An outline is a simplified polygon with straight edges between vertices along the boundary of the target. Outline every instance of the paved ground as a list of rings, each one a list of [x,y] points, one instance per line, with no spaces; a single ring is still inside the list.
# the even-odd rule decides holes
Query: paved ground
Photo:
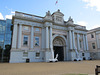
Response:
[[[19,63],[15,64],[14,62],[14,64],[6,63],[0,63],[0,75],[57,75],[70,74],[74,74],[72,73],[76,74],[80,74],[78,73],[85,74],[94,75],[95,72],[94,71],[96,65],[100,65],[100,60],[96,60],[98,61],[86,61],[72,62],[64,62],[50,63],[43,62],[39,63]]]

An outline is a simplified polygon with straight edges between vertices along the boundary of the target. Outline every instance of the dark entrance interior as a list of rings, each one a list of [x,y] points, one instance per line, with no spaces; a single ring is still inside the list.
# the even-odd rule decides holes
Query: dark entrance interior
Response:
[[[64,61],[64,51],[63,53],[64,49],[63,51],[63,46],[54,46],[54,57],[55,59],[57,53],[58,55],[58,59],[57,57],[58,61]]]

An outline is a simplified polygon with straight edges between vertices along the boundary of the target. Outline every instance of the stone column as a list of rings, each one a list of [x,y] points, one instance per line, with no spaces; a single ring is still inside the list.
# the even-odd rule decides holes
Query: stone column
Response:
[[[87,35],[85,35],[85,39],[86,45],[86,50],[88,50],[88,44]]]
[[[35,27],[31,26],[31,49],[33,49],[33,45],[34,39],[34,28]]]
[[[50,43],[49,47],[52,48],[53,48],[52,45],[52,27],[50,27],[50,37],[49,41]]]
[[[97,48],[100,48],[99,39],[98,33],[97,35],[96,33],[96,38],[97,44]]]
[[[79,38],[79,34],[77,32],[77,50],[80,50]]]
[[[19,24],[19,28],[18,37],[18,48],[21,48],[21,44],[22,32],[22,26],[23,25]]]
[[[83,49],[86,50],[85,41],[85,37],[83,33]]]
[[[69,32],[69,37],[70,49],[72,49],[72,38],[71,29]]]
[[[49,43],[48,34],[48,27],[46,27],[46,48],[49,48],[49,44],[47,43]]]
[[[13,33],[12,44],[12,48],[16,49],[17,41],[17,29],[18,25],[16,24],[14,24],[13,27]]]
[[[73,43],[73,49],[75,49],[75,40],[74,31],[72,31]]]
[[[52,27],[50,27],[50,40],[49,38],[50,45],[49,46],[51,50],[52,57],[50,58],[54,59],[54,54],[52,42]]]

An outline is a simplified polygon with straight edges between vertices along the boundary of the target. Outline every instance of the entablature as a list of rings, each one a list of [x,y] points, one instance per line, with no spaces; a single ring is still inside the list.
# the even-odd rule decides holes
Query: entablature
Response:
[[[75,33],[82,34],[87,34],[87,32],[86,31],[74,30]]]
[[[16,19],[15,18],[14,23],[19,24],[32,26],[43,27],[43,24],[41,23],[33,22],[24,20]]]

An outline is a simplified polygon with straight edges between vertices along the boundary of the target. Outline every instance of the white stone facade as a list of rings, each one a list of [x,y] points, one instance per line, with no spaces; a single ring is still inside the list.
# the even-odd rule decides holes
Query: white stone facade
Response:
[[[54,59],[58,53],[58,61],[68,61],[81,60],[85,59],[88,60],[90,56],[90,54],[88,50],[87,35],[87,31],[85,26],[81,26],[76,24],[74,24],[73,19],[71,17],[67,20],[69,21],[64,21],[63,16],[64,18],[64,14],[61,13],[60,10],[58,10],[51,15],[50,11],[47,12],[45,16],[46,17],[42,17],[34,15],[24,13],[15,11],[15,16],[13,16],[13,29],[12,46],[10,56],[10,63],[21,63],[26,62],[27,57],[30,61],[31,62],[49,62],[49,59]]]
[[[92,29],[87,32],[87,36],[89,48],[90,55],[92,59],[97,60],[95,59],[100,59],[100,27],[97,28],[93,29]]]

